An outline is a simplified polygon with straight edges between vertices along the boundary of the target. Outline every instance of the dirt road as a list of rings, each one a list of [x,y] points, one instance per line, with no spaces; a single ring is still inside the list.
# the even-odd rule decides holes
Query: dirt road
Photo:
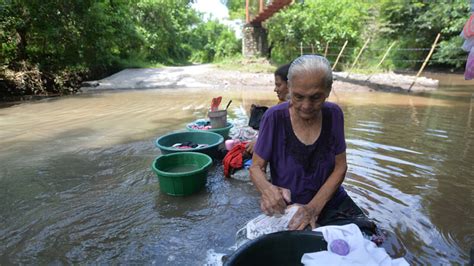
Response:
[[[83,88],[80,88],[83,92],[117,90],[132,90],[181,87],[194,88],[217,88],[238,87],[252,89],[271,89],[273,86],[273,74],[269,73],[254,73],[221,69],[214,65],[208,64],[178,67],[151,68],[137,69],[126,69],[101,80],[85,82]],[[347,73],[339,72],[334,72],[334,79],[333,90],[339,91],[406,91],[415,78],[408,76],[391,73],[376,74],[371,76],[366,75],[354,74],[347,75]],[[436,89],[438,85],[438,81],[422,77],[418,79],[412,91],[423,91]]]

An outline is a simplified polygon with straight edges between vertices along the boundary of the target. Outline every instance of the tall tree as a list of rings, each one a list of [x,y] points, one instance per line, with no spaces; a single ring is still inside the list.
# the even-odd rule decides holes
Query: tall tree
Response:
[[[407,1],[391,0],[384,0],[381,6],[381,20],[384,24],[385,30],[383,37],[399,41],[399,46],[408,47],[429,48],[433,42],[437,34],[441,33],[442,37],[438,47],[432,58],[441,64],[458,67],[465,63],[461,60],[456,60],[464,55],[460,47],[463,40],[458,36],[463,26],[470,13],[468,1],[462,0],[436,1],[412,0]],[[409,60],[415,58],[423,58],[428,52],[428,50],[416,50],[409,52],[402,50],[393,53],[393,58]],[[416,63],[399,63],[398,66],[414,66]]]

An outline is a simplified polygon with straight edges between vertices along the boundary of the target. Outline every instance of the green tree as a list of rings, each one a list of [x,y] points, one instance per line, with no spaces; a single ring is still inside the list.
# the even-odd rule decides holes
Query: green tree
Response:
[[[4,14],[1,25],[4,33],[3,38],[8,40],[7,47],[15,45],[17,49],[5,49],[9,54],[9,60],[21,61],[26,60],[34,64],[39,64],[41,70],[55,70],[73,66],[82,66],[105,67],[110,66],[116,59],[132,55],[134,48],[141,45],[137,40],[127,1],[65,1],[57,0],[39,1],[35,0],[27,1],[14,0],[6,2],[3,10]]]
[[[384,0],[381,6],[380,19],[383,24],[382,37],[387,39],[398,40],[400,48],[416,47],[421,48],[430,48],[437,34],[441,33],[442,36],[438,48],[433,55],[433,59],[438,64],[459,67],[465,63],[461,60],[453,60],[461,57],[465,57],[465,53],[461,49],[462,39],[458,36],[466,20],[469,16],[469,6],[468,1],[461,0],[439,1],[409,0],[411,1],[391,0]],[[399,60],[422,59],[428,54],[428,49],[415,51],[397,50],[392,54],[392,58],[397,67],[412,67],[416,66],[416,62],[408,61],[397,61]]]
[[[195,49],[191,58],[192,61],[204,63],[222,59],[228,57],[230,57],[240,52],[241,49],[240,42],[236,37],[233,31],[226,26],[214,20],[199,24],[194,30],[192,44],[193,47],[199,47],[199,49]]]
[[[280,63],[290,61],[299,54],[299,46],[301,42],[306,45],[315,44],[318,51],[321,52],[325,44],[329,42],[334,46],[342,46],[345,40],[349,40],[349,46],[357,46],[362,42],[363,38],[364,26],[368,18],[368,13],[369,5],[363,1],[340,0],[329,1],[319,0],[313,0],[302,3],[295,3],[287,8],[277,13],[268,21],[267,25],[269,32],[269,41],[272,47],[272,59]]]
[[[246,0],[227,0],[226,3],[226,5],[229,11],[229,17],[232,19],[240,19],[245,20],[245,6]],[[256,2],[255,0],[252,2]]]
[[[190,0],[141,0],[137,5],[135,9],[136,19],[136,25],[137,29],[145,43],[144,52],[146,55],[146,59],[157,62],[166,63],[186,62],[195,47],[189,47],[189,42],[192,37],[192,33],[193,27],[201,21],[198,15],[194,10],[190,8]]]
[[[90,78],[98,78],[127,66],[133,66],[133,62],[143,62],[173,64],[185,63],[192,59],[205,62],[210,62],[217,59],[231,56],[239,51],[239,43],[232,31],[218,22],[203,22],[199,14],[190,6],[191,0],[90,0],[76,1],[54,0],[0,0],[0,96],[16,93],[10,89],[16,86],[20,94],[42,94],[48,92],[61,93],[61,87],[78,87],[81,77],[86,75]],[[15,72],[22,73],[19,77]]]

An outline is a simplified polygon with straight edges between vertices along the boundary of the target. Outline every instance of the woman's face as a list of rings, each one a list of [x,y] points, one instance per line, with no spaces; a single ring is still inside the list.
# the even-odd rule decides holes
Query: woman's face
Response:
[[[303,119],[312,119],[318,116],[324,102],[329,95],[325,88],[324,83],[324,73],[319,72],[311,74],[306,73],[298,75],[294,75],[291,84],[291,103],[297,116]]]
[[[277,94],[278,99],[281,101],[285,101],[287,100],[287,96],[289,92],[288,85],[287,87],[287,82],[277,75],[275,75],[275,88],[274,90]]]

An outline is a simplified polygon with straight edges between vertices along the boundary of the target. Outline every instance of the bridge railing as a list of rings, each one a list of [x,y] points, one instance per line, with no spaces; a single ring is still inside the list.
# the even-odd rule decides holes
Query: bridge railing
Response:
[[[276,12],[288,5],[292,3],[292,0],[246,0],[246,23],[258,24],[264,21],[270,17]]]
[[[271,2],[272,1],[256,0],[246,0],[246,23],[248,23],[254,19],[264,8],[265,6]]]

